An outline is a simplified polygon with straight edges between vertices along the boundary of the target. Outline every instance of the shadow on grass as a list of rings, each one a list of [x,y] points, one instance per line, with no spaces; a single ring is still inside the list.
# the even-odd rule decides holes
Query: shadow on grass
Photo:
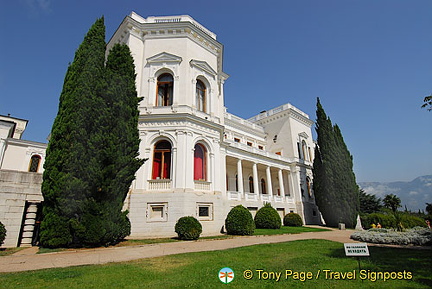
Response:
[[[388,247],[369,246],[370,257],[360,257],[360,264],[361,270],[370,270],[370,272],[412,272],[412,281],[422,285],[426,285],[432,288],[432,276],[431,272],[432,254],[432,250],[428,249],[415,249]],[[341,248],[332,250],[329,256],[335,258],[356,258],[354,257],[346,257],[343,245],[341,243]]]

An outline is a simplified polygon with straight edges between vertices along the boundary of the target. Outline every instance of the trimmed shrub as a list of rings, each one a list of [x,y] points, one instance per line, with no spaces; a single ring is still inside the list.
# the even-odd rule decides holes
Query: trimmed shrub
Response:
[[[276,209],[273,208],[270,203],[266,203],[263,207],[258,210],[255,216],[254,220],[256,228],[269,229],[280,229],[281,225],[281,219]]]
[[[0,222],[0,246],[2,245],[5,239],[7,231],[4,225]]]
[[[242,206],[243,205],[238,205],[230,210],[225,221],[225,227],[228,234],[233,235],[250,235],[254,234],[255,224],[251,214],[248,209]]]
[[[419,245],[423,246],[432,244],[432,232],[429,228],[415,227],[402,232],[399,232],[392,229],[372,229],[365,231],[356,232],[349,237],[354,240],[371,243],[385,244],[406,245]]]
[[[288,213],[290,214],[285,215],[284,220],[283,219],[284,226],[292,226],[296,227],[304,225],[303,224],[302,220],[299,214],[291,212],[292,213]]]
[[[197,240],[202,232],[202,226],[198,220],[192,216],[184,216],[186,217],[181,217],[177,222],[175,226],[175,231],[178,235],[178,238],[182,240]]]

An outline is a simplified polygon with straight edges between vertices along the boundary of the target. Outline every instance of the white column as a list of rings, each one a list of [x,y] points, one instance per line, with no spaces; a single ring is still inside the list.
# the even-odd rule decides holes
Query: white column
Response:
[[[267,185],[267,189],[269,196],[272,196],[273,194],[272,190],[272,186],[271,175],[270,168],[271,167],[267,166],[266,171]]]
[[[304,210],[303,201],[303,197],[301,192],[299,176],[299,168],[295,166],[291,166],[291,175],[293,187],[292,193],[293,191],[296,206],[297,212],[302,218],[303,222],[305,222]]]
[[[257,195],[259,195],[259,183],[258,176],[257,165],[255,162],[252,167],[253,171],[253,179],[254,193]]]
[[[0,139],[0,168],[1,168],[3,160],[5,148],[6,146],[6,141],[4,139]]]
[[[178,182],[176,182],[177,178],[178,178],[177,173],[177,169],[176,171],[177,165],[177,148],[172,148],[172,158],[171,160],[172,164],[171,171],[172,175],[171,176],[171,185],[173,189],[175,189],[179,186],[177,186]]]
[[[279,184],[281,197],[284,197],[285,195],[285,191],[284,187],[283,176],[282,169],[279,169],[278,172]]]
[[[210,160],[208,164],[207,164],[209,172],[208,173],[209,177],[207,179],[208,182],[211,182],[210,186],[210,190],[213,191],[215,190],[214,186],[215,182],[215,170],[213,169],[215,161],[215,157],[214,153],[209,153],[209,158]]]
[[[242,162],[241,159],[238,159],[237,166],[237,175],[238,187],[238,191],[242,194],[244,193],[243,182],[242,166]]]

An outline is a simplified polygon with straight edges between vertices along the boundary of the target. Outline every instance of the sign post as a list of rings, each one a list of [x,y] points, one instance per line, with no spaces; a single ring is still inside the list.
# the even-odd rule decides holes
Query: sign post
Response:
[[[344,243],[344,247],[346,256],[355,257],[357,257],[359,268],[359,274],[361,269],[360,264],[360,257],[366,257],[370,256],[367,244],[365,243]]]

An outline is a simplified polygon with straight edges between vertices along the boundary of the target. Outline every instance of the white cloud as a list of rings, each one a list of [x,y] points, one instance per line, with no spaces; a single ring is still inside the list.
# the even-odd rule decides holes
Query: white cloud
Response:
[[[410,191],[409,194],[410,196],[417,195],[418,195],[418,192],[414,191]]]
[[[23,0],[21,1],[32,14],[37,14],[40,12],[48,13],[51,12],[51,0]]]

